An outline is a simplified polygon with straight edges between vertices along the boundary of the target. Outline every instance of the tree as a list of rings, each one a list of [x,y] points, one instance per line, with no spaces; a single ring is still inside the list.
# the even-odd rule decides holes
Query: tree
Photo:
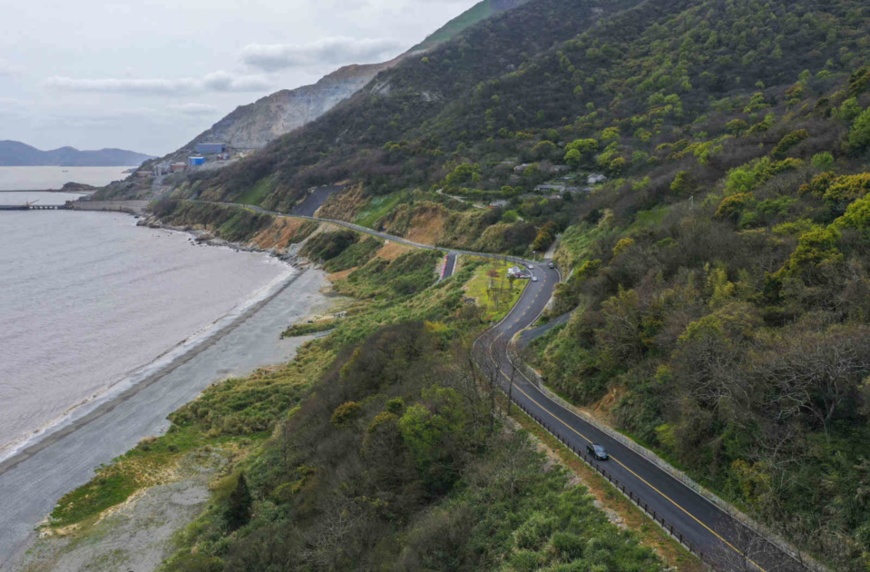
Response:
[[[680,197],[686,197],[695,192],[696,187],[694,179],[690,173],[686,171],[679,171],[670,186],[671,191]]]
[[[823,172],[828,171],[834,166],[835,162],[833,155],[829,152],[825,151],[817,154],[812,157],[811,163],[814,169]]]
[[[870,146],[870,108],[862,112],[855,120],[849,134],[849,143],[852,148],[858,151],[862,151]]]
[[[538,143],[532,150],[533,154],[537,159],[542,160],[549,159],[553,154],[556,149],[556,145],[551,141],[545,140]]]
[[[247,524],[251,517],[252,499],[246,480],[244,473],[240,473],[235,487],[228,497],[227,507],[225,513],[225,519],[230,530],[236,530]]]
[[[567,151],[564,157],[564,161],[571,167],[576,168],[582,163],[583,157],[582,153],[577,149],[571,149]]]

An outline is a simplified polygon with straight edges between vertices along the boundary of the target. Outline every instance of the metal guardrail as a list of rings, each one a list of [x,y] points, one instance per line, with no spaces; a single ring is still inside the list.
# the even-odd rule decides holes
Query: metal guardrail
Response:
[[[553,429],[548,423],[518,401],[513,401],[521,410],[589,466],[605,478],[625,497],[636,506],[652,517],[653,521],[688,550],[699,557],[703,561],[716,569],[725,572],[725,568],[719,568],[709,560],[711,555],[705,553],[694,545],[667,521],[638,496],[629,489],[586,452],[582,448],[578,448],[569,443],[568,439],[557,433]]]
[[[751,518],[697,483],[688,476],[630,438],[582,411],[578,411],[568,402],[556,394],[545,385],[538,374],[522,361],[516,353],[516,348],[514,342],[508,342],[506,350],[506,355],[511,364],[533,385],[549,399],[563,408],[579,417],[606,435],[640,456],[709,502],[736,521],[742,524],[755,534],[761,537],[797,562],[806,569],[812,572],[830,572],[826,567],[808,556],[800,558],[784,539],[772,530]]]

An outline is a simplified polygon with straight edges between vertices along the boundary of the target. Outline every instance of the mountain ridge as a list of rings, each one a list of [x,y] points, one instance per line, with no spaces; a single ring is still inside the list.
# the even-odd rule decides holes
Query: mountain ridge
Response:
[[[2,140],[0,144],[0,166],[54,166],[71,167],[94,166],[137,166],[154,157],[133,151],[114,148],[105,148],[97,150],[79,150],[70,146],[65,146],[50,150],[44,151],[21,142],[10,140]]]
[[[446,23],[406,52],[387,62],[368,64],[350,64],[339,68],[312,84],[277,91],[248,104],[239,106],[212,126],[176,151],[172,155],[193,150],[197,144],[207,142],[221,142],[236,150],[254,150],[263,148],[272,141],[316,119],[363,88],[381,72],[390,69],[406,58],[435,47],[482,20],[525,4],[530,0],[482,0],[469,9]]]

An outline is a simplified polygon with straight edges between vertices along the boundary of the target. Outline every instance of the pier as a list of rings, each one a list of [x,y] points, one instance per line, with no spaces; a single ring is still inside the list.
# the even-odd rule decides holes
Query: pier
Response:
[[[24,205],[0,205],[0,211],[12,211],[35,210],[60,210],[70,208],[65,205],[46,205],[26,204]]]

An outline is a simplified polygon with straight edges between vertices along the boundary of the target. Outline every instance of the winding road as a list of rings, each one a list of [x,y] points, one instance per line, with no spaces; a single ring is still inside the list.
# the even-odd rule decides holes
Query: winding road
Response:
[[[636,504],[648,512],[658,523],[709,564],[721,571],[802,572],[809,570],[774,543],[754,532],[667,471],[649,460],[651,453],[640,454],[637,446],[631,447],[552,400],[533,378],[511,362],[511,344],[518,333],[533,325],[550,300],[560,279],[558,272],[544,264],[527,261],[514,257],[444,248],[418,243],[343,221],[280,213],[231,203],[218,203],[277,216],[291,216],[329,223],[409,246],[446,252],[448,266],[442,279],[449,279],[455,266],[456,256],[462,254],[507,260],[530,267],[537,281],[529,281],[518,302],[502,321],[480,337],[474,345],[474,358],[485,374],[497,377],[514,402],[612,482]],[[137,399],[112,403],[105,415],[39,450],[0,463],[0,505],[9,517],[0,527],[0,570],[20,540],[30,533],[34,520],[44,515],[64,492],[88,479],[95,465],[108,460],[93,455],[93,442],[112,440],[112,457],[128,449],[143,435],[158,432],[166,427],[165,415],[190,399],[217,376],[216,372],[203,377],[200,386],[167,398],[166,387],[177,387],[159,383],[143,388]],[[585,456],[586,445],[592,442],[603,444],[611,455],[608,461],[598,462]],[[230,347],[220,354],[243,362]],[[139,425],[128,421],[142,417],[143,408],[148,410],[147,418]],[[289,314],[298,314],[304,310],[287,303]],[[117,427],[124,427],[126,433],[117,436]],[[180,365],[178,374],[191,375]],[[124,408],[137,407],[139,415]],[[155,402],[162,399],[161,407],[152,407]],[[290,316],[279,316],[285,324]],[[245,345],[233,339],[237,348]],[[68,474],[73,466],[75,475]]]
[[[498,377],[502,386],[514,402],[610,481],[633,502],[648,513],[660,526],[715,569],[725,571],[786,572],[807,572],[808,568],[776,543],[756,532],[649,459],[654,454],[637,452],[638,446],[630,447],[550,398],[523,369],[512,364],[510,348],[515,336],[535,323],[548,304],[561,278],[558,272],[544,264],[498,255],[444,248],[418,243],[343,221],[302,216],[307,219],[330,223],[409,246],[445,251],[452,271],[456,256],[461,254],[509,260],[529,267],[538,280],[529,282],[518,302],[501,322],[489,330],[475,342],[474,353],[476,361],[486,374]],[[586,446],[593,442],[605,446],[611,457],[606,461],[598,461],[585,455]],[[289,215],[248,206],[261,213],[279,216]]]

